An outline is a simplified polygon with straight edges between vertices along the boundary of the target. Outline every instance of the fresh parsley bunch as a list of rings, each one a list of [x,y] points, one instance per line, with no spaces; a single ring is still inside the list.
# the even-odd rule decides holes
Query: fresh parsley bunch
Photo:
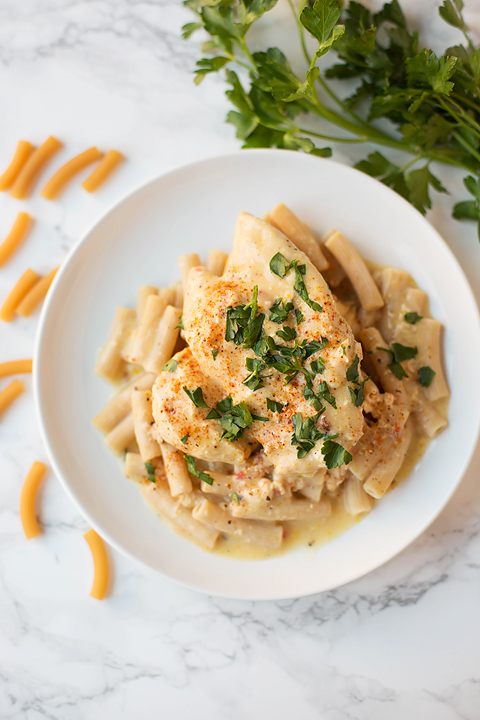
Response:
[[[305,72],[301,77],[294,73],[285,55],[276,47],[254,52],[249,49],[248,34],[252,26],[276,5],[277,0],[183,0],[196,15],[196,20],[183,27],[185,39],[198,30],[205,30],[209,37],[202,47],[206,56],[198,61],[194,80],[198,85],[209,73],[224,72],[229,88],[226,94],[235,109],[228,112],[227,121],[233,124],[245,148],[274,147],[297,150],[324,157],[331,156],[331,147],[318,147],[317,141],[353,143],[369,142],[408,153],[411,157],[402,165],[395,165],[377,150],[355,166],[383,182],[407,199],[423,214],[431,205],[430,191],[448,192],[432,171],[431,163],[435,161],[462,168],[467,172],[464,183],[471,198],[454,206],[454,218],[477,221],[480,237],[480,49],[474,47],[462,14],[463,0],[444,0],[438,11],[443,20],[459,30],[464,39],[464,43],[449,48],[440,56],[420,45],[418,32],[409,30],[398,0],[387,3],[375,15],[359,2],[350,1],[343,13],[335,0],[298,0],[288,0],[306,61]],[[329,86],[328,79],[357,81],[355,92],[341,99]],[[318,66],[318,59],[332,50],[336,53],[337,62],[322,73]],[[319,116],[319,131],[302,126],[307,115]],[[383,118],[390,122],[391,132],[382,131],[375,123]],[[310,54],[306,40],[309,35],[316,41],[316,49]],[[330,134],[327,126],[335,126],[345,131],[339,136]]]

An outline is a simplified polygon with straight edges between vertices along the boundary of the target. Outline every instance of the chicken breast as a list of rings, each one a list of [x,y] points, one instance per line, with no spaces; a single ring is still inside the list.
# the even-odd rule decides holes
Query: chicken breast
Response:
[[[362,352],[349,327],[337,311],[335,300],[322,277],[309,260],[280,232],[264,221],[242,212],[238,219],[232,251],[223,277],[212,276],[204,267],[193,268],[189,276],[183,318],[186,339],[192,352],[182,356],[187,364],[177,370],[184,378],[178,383],[175,374],[163,373],[154,386],[154,414],[161,436],[178,447],[178,439],[187,432],[189,421],[197,421],[196,441],[203,446],[199,457],[213,459],[209,449],[212,430],[221,425],[218,419],[204,420],[209,411],[196,408],[181,390],[181,383],[202,387],[211,407],[218,396],[231,396],[235,405],[245,402],[252,413],[263,418],[252,422],[246,436],[262,444],[266,456],[279,474],[294,473],[311,474],[326,465],[320,440],[302,457],[298,457],[298,445],[292,445],[293,428],[292,417],[300,413],[303,420],[314,417],[316,429],[325,434],[338,436],[336,441],[348,450],[362,436],[364,424],[362,410],[353,404],[345,374]],[[244,382],[251,374],[245,363],[260,359],[254,350],[225,338],[228,309],[252,303],[255,285],[258,289],[256,315],[265,314],[263,330],[280,347],[294,348],[316,340],[321,348],[302,361],[307,369],[317,359],[324,372],[312,374],[311,390],[319,396],[324,409],[318,419],[310,396],[304,397],[307,381],[304,372],[299,372],[286,384],[291,376],[271,366],[259,373],[261,386],[254,390],[255,380],[248,386]],[[302,322],[292,309],[283,323],[273,322],[270,310],[281,299],[303,314]],[[279,252],[288,265],[296,260],[304,275],[291,268],[281,278],[270,269],[270,262]],[[267,398],[280,404],[281,413],[267,408]],[[287,341],[277,334],[288,328],[286,337],[297,336]],[[305,284],[298,293],[298,273]],[[239,440],[230,443],[230,448],[239,445]],[[329,401],[324,398],[325,386]],[[218,448],[218,434],[215,443]]]

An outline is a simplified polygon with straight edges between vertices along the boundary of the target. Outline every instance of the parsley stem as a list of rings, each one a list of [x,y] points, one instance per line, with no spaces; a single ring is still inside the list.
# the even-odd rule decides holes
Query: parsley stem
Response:
[[[454,131],[452,134],[460,145],[461,145],[474,157],[480,162],[480,154],[475,148],[471,146],[465,138],[458,132]]]
[[[311,59],[308,52],[306,45],[303,26],[300,20],[300,16],[303,9],[305,2],[300,1],[299,4],[298,11],[296,11],[292,0],[287,0],[295,20],[297,27],[299,35],[300,42],[304,56],[309,66],[311,63]],[[303,5],[302,9],[300,6]]]
[[[321,76],[319,76],[318,81],[333,101],[337,103],[340,107],[360,124],[366,128],[371,129],[371,126],[367,123],[359,116],[347,106],[345,102],[340,99],[336,94],[329,86]]]

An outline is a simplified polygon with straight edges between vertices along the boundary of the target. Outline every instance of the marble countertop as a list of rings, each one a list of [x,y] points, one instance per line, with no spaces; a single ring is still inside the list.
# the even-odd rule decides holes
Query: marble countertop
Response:
[[[34,459],[46,459],[36,422],[30,378],[26,379],[27,391],[0,421],[0,719],[5,720],[98,720],[165,717],[234,720],[253,717],[340,720],[478,720],[480,716],[480,545],[479,448],[459,489],[435,523],[409,548],[376,572],[343,588],[312,597],[282,602],[246,602],[207,597],[155,576],[112,550],[113,583],[110,598],[101,603],[90,598],[91,561],[83,535],[88,526],[50,473],[39,500],[44,533],[29,543],[22,534],[18,511],[21,482]],[[7,164],[19,137],[38,143],[53,133],[65,143],[57,163],[92,145],[122,149],[129,161],[100,192],[90,197],[75,183],[58,202],[49,204],[36,194],[24,203],[0,196],[0,237],[5,235],[19,209],[26,209],[37,219],[35,227],[24,247],[0,272],[0,297],[4,297],[27,264],[43,273],[58,264],[87,227],[127,190],[169,167],[238,148],[232,128],[223,122],[228,109],[221,80],[213,77],[195,89],[191,75],[200,44],[181,40],[179,29],[190,17],[179,0],[3,0],[0,4],[0,85],[2,96],[0,165]],[[429,219],[453,250],[480,300],[480,251],[474,228],[452,221],[450,208],[462,195],[460,173],[441,168],[440,175],[453,191],[450,196],[436,197]],[[0,327],[0,360],[32,356],[38,314]],[[437,0],[401,2],[433,48],[456,37],[436,19]],[[480,33],[480,15],[475,0],[468,1],[467,18]],[[350,164],[357,156],[351,149],[337,148],[335,158]],[[281,5],[270,22],[280,29],[287,9]]]

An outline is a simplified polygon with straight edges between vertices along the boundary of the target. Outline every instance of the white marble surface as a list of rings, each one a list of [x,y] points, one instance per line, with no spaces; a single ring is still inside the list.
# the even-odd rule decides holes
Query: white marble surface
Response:
[[[237,720],[253,717],[340,720],[478,720],[480,714],[480,501],[478,493],[479,451],[454,498],[430,529],[402,554],[372,575],[333,592],[288,602],[240,602],[210,598],[171,584],[112,552],[113,582],[110,598],[102,604],[88,597],[92,564],[82,534],[88,527],[51,475],[39,499],[44,535],[28,543],[22,535],[18,510],[21,481],[33,460],[45,458],[35,419],[32,394],[29,390],[0,421],[0,634],[0,719],[98,720],[165,717]],[[0,196],[0,236],[5,235],[20,207],[29,210],[38,222],[23,250],[0,272],[0,297],[4,296],[27,264],[42,272],[58,264],[81,233],[122,193],[170,166],[238,147],[231,128],[222,121],[227,108],[220,81],[211,79],[196,90],[190,76],[199,46],[180,40],[179,27],[190,17],[177,0],[2,0],[0,7],[0,86],[2,95],[0,165],[4,166],[20,136],[39,143],[50,133],[64,139],[65,149],[54,164],[93,144],[123,150],[130,160],[106,187],[90,198],[76,184],[54,205],[37,197],[22,203]],[[450,220],[450,205],[461,196],[459,177],[442,169],[442,176],[457,192],[437,200],[429,218],[455,252],[480,299],[480,249],[473,229]],[[31,356],[38,315],[0,328],[0,360]],[[455,35],[435,20],[436,0],[402,2],[434,46]],[[467,3],[467,17],[480,29],[476,0]],[[279,31],[286,14],[282,7],[268,23]],[[352,162],[353,152],[339,149],[337,159]]]

